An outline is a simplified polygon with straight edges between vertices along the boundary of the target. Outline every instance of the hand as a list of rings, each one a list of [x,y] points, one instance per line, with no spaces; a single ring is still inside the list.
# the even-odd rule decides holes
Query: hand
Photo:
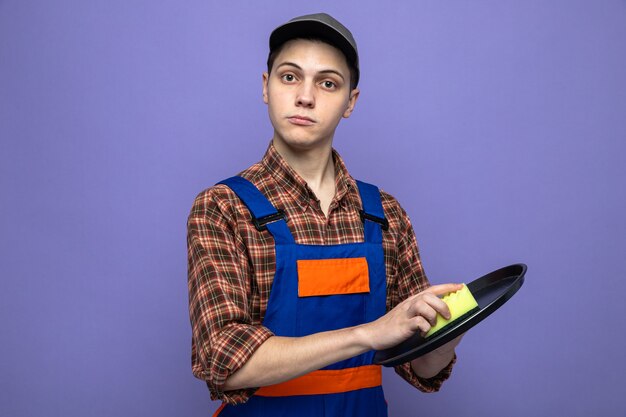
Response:
[[[455,354],[455,347],[459,344],[465,333],[464,333],[454,339],[438,348],[426,354],[411,361],[411,366],[417,375],[423,378],[432,378],[441,372],[452,360]]]
[[[456,347],[458,346],[463,337],[464,337],[465,333],[462,334],[427,354],[432,356],[439,357],[449,357],[453,355]]]
[[[365,333],[368,345],[375,350],[381,350],[395,346],[408,338],[418,331],[425,333],[436,324],[437,313],[447,319],[451,317],[447,304],[437,296],[457,291],[462,288],[462,284],[450,284],[433,285],[424,291],[406,299],[376,321],[360,326]]]

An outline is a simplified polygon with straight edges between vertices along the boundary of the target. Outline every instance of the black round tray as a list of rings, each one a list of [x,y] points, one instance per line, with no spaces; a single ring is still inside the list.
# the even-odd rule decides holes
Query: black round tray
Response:
[[[374,363],[386,366],[395,366],[407,362],[432,351],[462,334],[483,320],[495,311],[513,296],[523,284],[527,266],[521,263],[511,265],[494,271],[466,284],[480,307],[475,312],[453,324],[446,330],[429,338],[422,337],[419,332],[395,347],[375,352]]]

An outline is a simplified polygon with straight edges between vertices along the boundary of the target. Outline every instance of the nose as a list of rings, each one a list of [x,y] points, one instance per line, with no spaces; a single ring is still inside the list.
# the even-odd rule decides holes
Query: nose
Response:
[[[315,98],[314,87],[313,82],[307,80],[301,83],[297,91],[296,102],[296,106],[311,108],[315,107]]]

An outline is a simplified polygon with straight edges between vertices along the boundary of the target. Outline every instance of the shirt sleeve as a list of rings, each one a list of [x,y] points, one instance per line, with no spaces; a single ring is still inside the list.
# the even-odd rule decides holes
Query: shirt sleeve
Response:
[[[397,213],[398,219],[398,260],[394,283],[390,297],[391,301],[389,306],[390,310],[405,299],[428,288],[430,284],[424,272],[420,258],[418,246],[412,225],[408,216],[395,200],[392,211]],[[433,378],[420,378],[413,370],[409,362],[393,368],[399,375],[410,384],[423,392],[435,392],[439,390],[445,380],[449,378],[456,359],[456,354],[452,361]]]
[[[215,187],[202,193],[196,198],[187,222],[189,311],[192,330],[192,371],[196,377],[206,381],[212,399],[234,404],[247,401],[257,389],[224,391],[224,385],[227,378],[245,364],[260,345],[273,335],[268,328],[253,323],[248,310],[252,271],[247,261],[246,247],[233,229],[234,197],[222,187]]]

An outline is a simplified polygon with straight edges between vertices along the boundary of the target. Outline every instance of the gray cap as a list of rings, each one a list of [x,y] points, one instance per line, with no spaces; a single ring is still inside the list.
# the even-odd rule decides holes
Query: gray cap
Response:
[[[350,31],[343,25],[331,16],[325,13],[317,13],[293,18],[286,23],[278,27],[271,33],[269,41],[270,49],[270,54],[278,47],[289,40],[296,38],[303,38],[312,37],[319,38],[327,42],[341,50],[345,56],[349,65],[353,67],[355,71],[355,78],[354,85],[357,86],[359,79],[359,64],[358,53],[356,43]]]

